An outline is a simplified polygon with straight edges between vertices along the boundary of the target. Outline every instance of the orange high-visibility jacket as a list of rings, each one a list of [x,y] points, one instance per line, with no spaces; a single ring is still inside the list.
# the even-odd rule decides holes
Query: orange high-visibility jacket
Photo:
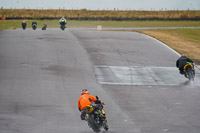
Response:
[[[82,109],[81,110],[88,105],[92,104],[91,103],[89,100],[90,97],[91,101],[95,102],[97,99],[93,96],[89,94],[83,94],[85,95],[81,95],[78,101],[78,108]]]

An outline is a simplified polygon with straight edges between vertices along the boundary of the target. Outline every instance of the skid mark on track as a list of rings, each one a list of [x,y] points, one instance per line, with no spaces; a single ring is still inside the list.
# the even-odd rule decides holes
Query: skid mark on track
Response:
[[[196,70],[196,74],[195,81],[193,82],[188,82],[188,78],[187,80],[183,75],[180,75],[178,69],[175,67],[151,67],[131,66],[94,66],[95,74],[98,83],[102,84],[119,85],[173,85],[177,86],[188,85],[200,86],[200,75],[199,70]]]

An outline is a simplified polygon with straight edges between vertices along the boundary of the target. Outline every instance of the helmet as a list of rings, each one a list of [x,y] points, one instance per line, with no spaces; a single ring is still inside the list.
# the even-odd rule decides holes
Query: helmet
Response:
[[[88,89],[84,89],[84,91],[83,89],[81,95],[88,94],[89,94],[87,90]]]
[[[181,56],[185,56],[185,54],[181,54]]]

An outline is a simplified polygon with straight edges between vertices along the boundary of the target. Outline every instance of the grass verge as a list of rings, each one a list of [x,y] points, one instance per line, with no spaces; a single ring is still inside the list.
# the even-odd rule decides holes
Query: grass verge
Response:
[[[194,60],[196,64],[200,64],[200,29],[164,29],[160,30],[135,30],[138,32],[146,34],[155,38],[163,42],[175,50],[180,53],[184,53],[190,58]]]
[[[81,21],[69,20],[67,24],[67,27],[72,28],[78,27],[87,28],[96,27],[97,25],[101,25],[104,27],[200,27],[200,21]],[[0,20],[0,29],[10,29],[21,28],[21,24],[22,20],[8,20],[4,21]],[[44,25],[42,24],[47,24],[47,28],[58,28],[59,26],[58,20],[36,20],[38,24],[39,29],[40,28]],[[29,28],[31,28],[31,24],[33,20],[26,20],[28,29]]]

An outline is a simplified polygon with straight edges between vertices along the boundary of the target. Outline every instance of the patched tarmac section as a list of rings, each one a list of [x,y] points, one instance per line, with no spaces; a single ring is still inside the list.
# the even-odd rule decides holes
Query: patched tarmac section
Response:
[[[94,66],[95,74],[98,83],[102,84],[113,85],[176,85],[174,86],[189,85],[200,86],[200,74],[198,70],[196,68],[196,72],[195,81],[190,83],[188,81],[184,76],[179,74],[178,69],[175,67],[150,67],[132,66]]]

